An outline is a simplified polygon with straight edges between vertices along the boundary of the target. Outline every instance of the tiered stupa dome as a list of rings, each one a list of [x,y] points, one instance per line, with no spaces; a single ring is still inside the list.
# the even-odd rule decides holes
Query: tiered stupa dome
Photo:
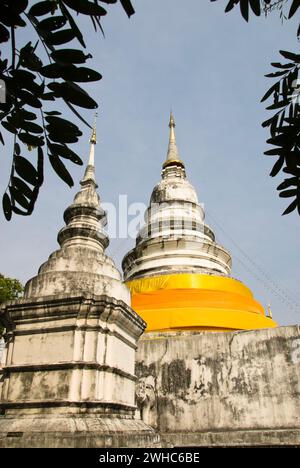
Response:
[[[88,164],[83,178],[80,183],[81,189],[75,196],[73,203],[65,210],[64,215],[66,226],[62,228],[58,234],[58,241],[61,248],[51,254],[48,260],[39,268],[38,275],[28,281],[25,287],[25,298],[43,297],[61,294],[71,294],[75,292],[81,292],[99,295],[106,295],[122,301],[130,306],[130,293],[122,281],[121,274],[117,269],[112,259],[105,254],[105,250],[109,243],[108,237],[104,229],[106,222],[106,214],[101,205],[97,190],[98,186],[95,179],[94,157],[96,141],[96,131],[95,126],[90,141],[90,152]]]
[[[147,323],[147,331],[186,330],[200,329],[207,330],[227,330],[250,329],[274,327],[276,323],[265,315],[263,307],[254,299],[250,290],[241,282],[230,277],[231,271],[231,257],[228,251],[216,242],[213,230],[204,222],[205,216],[203,207],[199,204],[196,190],[186,178],[185,166],[179,155],[175,137],[175,122],[171,112],[169,125],[170,131],[168,151],[162,170],[162,180],[155,186],[150,199],[150,204],[145,215],[145,224],[138,234],[135,248],[126,254],[123,260],[124,279],[131,291],[133,307]]]

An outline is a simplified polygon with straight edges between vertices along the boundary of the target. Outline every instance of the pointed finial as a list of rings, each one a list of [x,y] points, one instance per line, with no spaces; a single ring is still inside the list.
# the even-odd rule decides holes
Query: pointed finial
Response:
[[[90,143],[95,144],[97,143],[96,136],[96,120],[98,115],[97,112],[95,112],[93,128],[91,137],[90,142]]]
[[[273,314],[272,316],[271,306],[270,302],[267,307],[268,311],[268,318],[269,316],[272,320]]]
[[[174,117],[171,109],[170,114],[169,126],[171,129],[171,127],[175,128],[176,124],[175,123]]]
[[[169,135],[169,142],[166,161],[163,165],[163,168],[170,165],[175,163],[179,164],[183,167],[185,166],[184,165],[180,158],[178,150],[176,143],[175,130],[175,120],[171,109],[169,123],[170,132]]]
[[[90,140],[90,150],[88,163],[85,172],[84,176],[81,182],[81,185],[86,184],[86,182],[92,180],[96,185],[95,177],[94,162],[95,150],[95,146],[97,142],[96,139],[96,123],[97,113],[95,113],[93,128],[92,134]]]

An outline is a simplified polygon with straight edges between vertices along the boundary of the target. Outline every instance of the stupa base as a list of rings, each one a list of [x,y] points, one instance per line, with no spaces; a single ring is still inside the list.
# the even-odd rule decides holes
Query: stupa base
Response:
[[[140,420],[91,416],[78,415],[74,416],[61,416],[49,414],[45,414],[37,417],[14,417],[0,416],[0,448],[88,448],[139,447],[147,448],[160,446],[160,437],[153,429]]]

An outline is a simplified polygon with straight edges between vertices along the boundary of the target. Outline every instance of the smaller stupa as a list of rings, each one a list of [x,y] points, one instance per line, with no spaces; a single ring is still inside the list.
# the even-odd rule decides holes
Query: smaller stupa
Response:
[[[96,140],[95,126],[90,142],[90,156],[80,188],[73,202],[64,213],[66,225],[58,234],[60,249],[50,255],[48,261],[41,266],[37,276],[26,283],[24,299],[4,304],[0,311],[0,317],[7,328],[5,355],[3,361],[3,375],[0,381],[0,408],[4,415],[0,417],[0,447],[150,447],[158,443],[158,435],[142,421],[135,419],[135,357],[138,337],[142,334],[146,324],[130,307],[130,294],[112,260],[104,253],[109,240],[104,230],[105,213],[101,206],[95,178],[94,155]]]

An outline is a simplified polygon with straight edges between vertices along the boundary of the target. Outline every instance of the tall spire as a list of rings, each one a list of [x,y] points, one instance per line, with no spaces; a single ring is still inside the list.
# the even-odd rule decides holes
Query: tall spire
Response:
[[[81,180],[81,184],[87,182],[85,181],[92,180],[96,185],[95,174],[94,160],[95,150],[95,146],[97,142],[96,137],[96,123],[97,113],[95,113],[93,128],[92,133],[90,140],[90,150],[88,164],[86,168],[84,176],[82,182]]]
[[[172,111],[170,112],[169,129],[170,127],[169,136],[169,142],[166,161],[163,165],[163,169],[164,168],[170,165],[177,164],[181,165],[183,167],[185,166],[180,158],[179,153],[176,142],[175,131],[175,122],[174,117]]]
[[[105,230],[106,220],[106,213],[101,205],[100,198],[97,192],[97,185],[95,177],[94,158],[94,151],[96,143],[96,124],[94,123],[92,134],[90,138],[90,152],[84,175],[80,183],[80,189],[76,194],[72,204],[64,211],[64,218],[66,225],[58,232],[58,242],[61,248],[54,252],[44,264],[40,267],[38,275],[27,283],[25,297],[41,296],[75,291],[93,292],[94,293],[107,291],[118,282],[117,288],[119,288],[120,276],[111,259],[105,255],[105,250],[109,243],[108,235]],[[120,299],[128,297],[128,291],[121,286]]]

